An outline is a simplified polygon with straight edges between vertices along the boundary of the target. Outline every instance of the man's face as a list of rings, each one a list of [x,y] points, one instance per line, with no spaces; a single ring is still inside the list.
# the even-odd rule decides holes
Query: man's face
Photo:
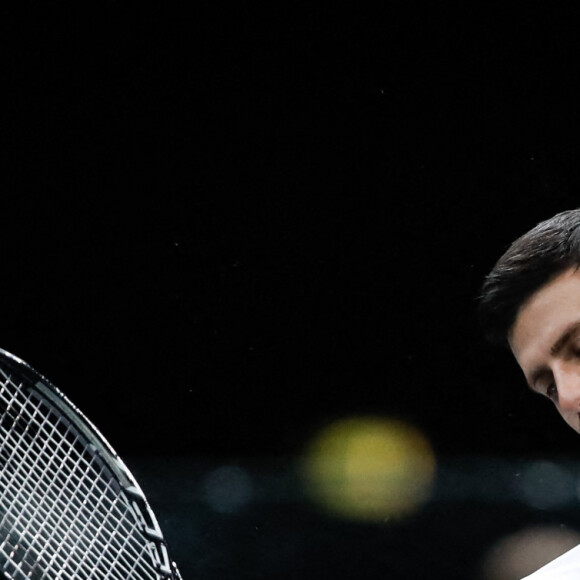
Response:
[[[513,353],[525,376],[529,386],[532,390],[550,398],[565,421],[575,430],[580,433],[580,271],[570,269],[561,274],[537,291],[521,308],[508,338]]]

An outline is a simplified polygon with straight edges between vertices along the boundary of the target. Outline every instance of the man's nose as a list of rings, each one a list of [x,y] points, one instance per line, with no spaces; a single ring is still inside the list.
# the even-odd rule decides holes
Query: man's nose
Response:
[[[560,368],[554,377],[556,381],[558,392],[558,405],[562,412],[580,412],[580,369],[576,368],[573,369],[567,368]]]

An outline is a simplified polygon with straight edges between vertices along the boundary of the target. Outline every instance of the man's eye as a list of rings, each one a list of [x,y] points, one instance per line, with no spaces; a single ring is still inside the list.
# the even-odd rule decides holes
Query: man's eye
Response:
[[[555,383],[551,382],[545,389],[545,393],[547,397],[553,400],[557,397],[557,388]]]

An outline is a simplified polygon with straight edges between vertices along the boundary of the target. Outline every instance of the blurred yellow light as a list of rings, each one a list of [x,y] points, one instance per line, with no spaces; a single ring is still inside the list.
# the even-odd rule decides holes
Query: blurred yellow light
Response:
[[[429,498],[435,471],[435,458],[428,441],[418,429],[402,421],[377,417],[353,417],[337,421],[321,431],[309,445],[303,461],[302,472],[308,492],[316,502],[337,515],[348,518],[367,521],[380,521],[409,514],[419,508]]]

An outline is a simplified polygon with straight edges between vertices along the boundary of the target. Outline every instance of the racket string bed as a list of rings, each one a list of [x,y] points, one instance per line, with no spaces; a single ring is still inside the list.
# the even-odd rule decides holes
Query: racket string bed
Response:
[[[176,567],[170,567],[166,548],[157,523],[136,483],[127,472],[125,481],[111,467],[118,458],[107,457],[107,448],[91,439],[84,424],[79,425],[69,407],[55,404],[55,395],[47,396],[46,386],[16,377],[0,366],[0,568],[10,580],[180,580]]]

